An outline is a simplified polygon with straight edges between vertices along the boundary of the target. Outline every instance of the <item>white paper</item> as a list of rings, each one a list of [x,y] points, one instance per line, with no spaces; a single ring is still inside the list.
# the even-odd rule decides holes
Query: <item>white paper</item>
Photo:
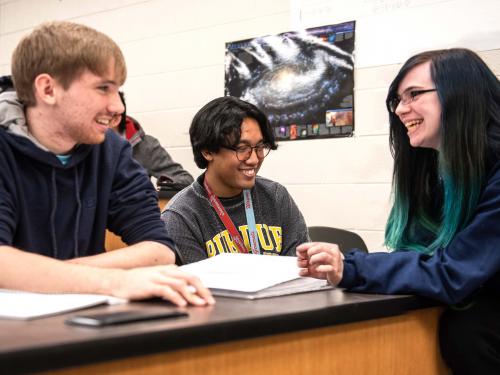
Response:
[[[225,253],[198,262],[182,266],[182,269],[199,277],[203,284],[210,289],[217,295],[231,296],[231,292],[255,293],[297,279],[303,279],[303,282],[294,283],[294,289],[301,292],[306,291],[303,286],[310,285],[312,291],[326,285],[325,281],[300,277],[296,257],[261,255],[234,253],[229,254]],[[294,293],[293,289],[276,289],[276,295]],[[264,296],[272,296],[267,292]],[[222,292],[227,290],[229,293]]]
[[[80,294],[53,294],[35,293],[0,289],[0,318],[17,319],[30,319],[72,311],[107,303],[109,304],[124,303],[126,300],[104,295]]]

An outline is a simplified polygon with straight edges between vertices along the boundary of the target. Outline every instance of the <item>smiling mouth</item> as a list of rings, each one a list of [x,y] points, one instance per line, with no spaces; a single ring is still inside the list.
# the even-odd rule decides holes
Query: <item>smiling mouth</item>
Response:
[[[413,133],[420,125],[423,121],[424,120],[413,120],[406,123],[405,122],[405,127],[406,127],[409,134]]]
[[[101,125],[108,126],[111,124],[111,120],[107,119],[97,119],[96,122]]]
[[[246,169],[242,170],[242,172],[245,176],[250,177],[254,177],[256,173],[255,169]]]

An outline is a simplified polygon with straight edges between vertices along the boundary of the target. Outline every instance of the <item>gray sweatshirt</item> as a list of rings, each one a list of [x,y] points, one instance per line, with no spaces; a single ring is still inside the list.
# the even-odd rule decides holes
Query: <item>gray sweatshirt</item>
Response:
[[[162,214],[162,218],[169,234],[175,240],[178,257],[178,263],[185,264],[201,260],[225,252],[234,252],[238,251],[224,225],[211,205],[203,185],[204,173],[189,186],[174,196]],[[292,198],[284,187],[278,183],[258,176],[255,185],[251,190],[253,204],[261,254],[294,256],[296,246],[309,240],[306,224],[302,215]],[[220,200],[242,237],[247,248],[249,248],[248,229],[244,206],[243,194],[239,196]]]

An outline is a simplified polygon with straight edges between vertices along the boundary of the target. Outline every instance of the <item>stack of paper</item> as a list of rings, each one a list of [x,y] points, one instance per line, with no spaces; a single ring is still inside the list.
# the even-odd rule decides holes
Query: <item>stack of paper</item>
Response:
[[[80,294],[52,294],[34,293],[10,290],[0,289],[0,318],[17,319],[30,319],[53,315],[108,303],[109,304],[124,303],[126,300],[104,295]]]
[[[325,289],[332,289],[333,287],[325,281],[312,278],[298,276],[297,257],[244,254],[239,253],[233,254],[224,253],[198,262],[182,266],[182,269],[199,277],[205,286],[211,289],[214,295],[240,298],[253,299],[300,293]]]

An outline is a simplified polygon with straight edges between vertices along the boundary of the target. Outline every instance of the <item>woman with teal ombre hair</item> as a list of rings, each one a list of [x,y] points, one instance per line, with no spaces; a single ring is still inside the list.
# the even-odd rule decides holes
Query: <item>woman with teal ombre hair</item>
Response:
[[[386,102],[390,120],[390,147],[394,159],[393,180],[393,205],[386,225],[385,240],[392,253],[367,253],[352,251],[343,257],[337,245],[324,243],[305,243],[296,248],[301,275],[327,279],[331,283],[350,291],[395,294],[400,293],[421,295],[450,305],[441,318],[439,333],[441,353],[454,374],[500,374],[500,87],[498,79],[478,55],[467,49],[456,48],[423,52],[410,58],[403,66],[390,86]]]

